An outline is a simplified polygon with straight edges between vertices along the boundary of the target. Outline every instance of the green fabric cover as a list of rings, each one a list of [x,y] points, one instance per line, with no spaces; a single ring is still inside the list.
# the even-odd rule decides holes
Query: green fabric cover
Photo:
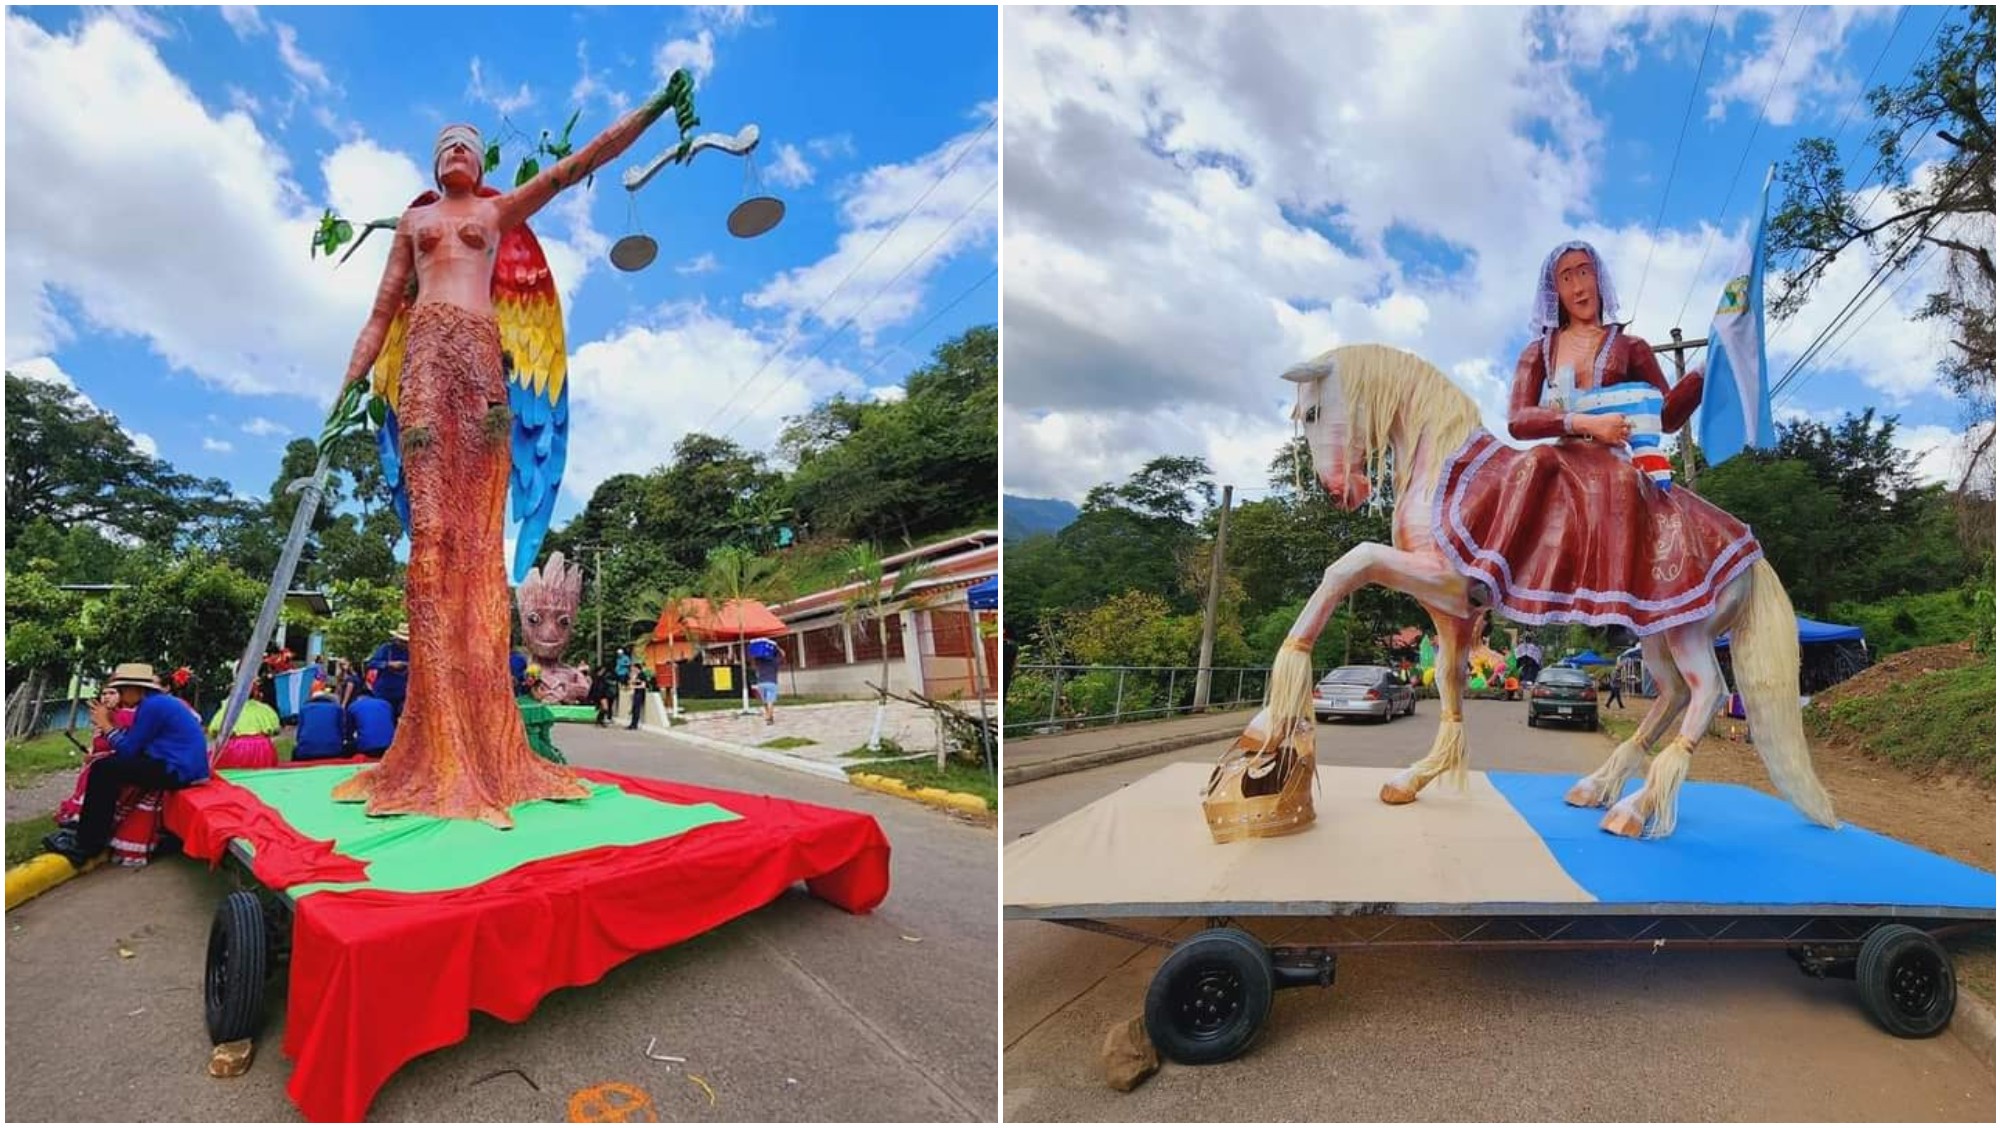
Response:
[[[546,707],[557,721],[570,722],[595,722],[597,715],[596,707],[589,705],[553,705]]]
[[[300,835],[334,842],[338,852],[368,865],[368,882],[304,884],[287,891],[295,900],[316,892],[364,889],[427,893],[470,887],[529,862],[609,845],[628,846],[672,837],[703,826],[735,820],[741,816],[713,804],[675,805],[627,793],[614,785],[588,782],[592,795],[580,801],[523,803],[513,808],[514,829],[502,830],[474,821],[418,816],[368,817],[363,803],[334,803],[331,791],[359,769],[361,765],[333,765],[318,768],[229,770],[218,773],[228,782],[244,787],[277,811]]]

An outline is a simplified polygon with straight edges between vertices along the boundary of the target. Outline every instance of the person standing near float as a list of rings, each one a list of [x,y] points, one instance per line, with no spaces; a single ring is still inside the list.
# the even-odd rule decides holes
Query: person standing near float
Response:
[[[408,686],[410,659],[408,623],[397,625],[391,633],[390,640],[378,646],[365,665],[373,677],[369,684],[373,694],[388,704],[397,718],[401,717]]]

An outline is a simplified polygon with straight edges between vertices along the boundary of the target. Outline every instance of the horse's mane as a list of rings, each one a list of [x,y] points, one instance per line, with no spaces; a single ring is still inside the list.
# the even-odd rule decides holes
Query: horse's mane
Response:
[[[1348,408],[1351,439],[1368,452],[1370,479],[1381,480],[1399,417],[1411,452],[1420,440],[1427,440],[1433,456],[1419,469],[1408,456],[1393,468],[1397,497],[1409,496],[1412,489],[1427,497],[1447,459],[1482,422],[1477,405],[1439,369],[1412,353],[1382,345],[1364,344],[1339,347],[1322,356],[1339,382]],[[1421,470],[1421,480],[1411,480]]]

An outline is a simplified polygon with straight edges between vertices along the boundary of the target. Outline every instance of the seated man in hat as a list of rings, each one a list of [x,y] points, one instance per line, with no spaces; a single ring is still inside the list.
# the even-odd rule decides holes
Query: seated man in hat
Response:
[[[398,626],[392,633],[390,641],[378,646],[366,664],[369,671],[375,675],[372,687],[373,695],[388,703],[395,718],[399,723],[407,690],[410,657],[408,624]]]
[[[109,844],[119,795],[126,786],[152,790],[176,790],[206,780],[210,774],[206,743],[199,718],[180,701],[163,691],[150,665],[133,663],[119,665],[105,687],[118,691],[118,706],[133,709],[130,727],[118,731],[114,726],[114,705],[101,700],[91,707],[92,728],[107,738],[113,753],[92,765],[80,816],[74,831],[62,831],[45,839],[43,844],[78,868],[105,851]]]
[[[346,753],[345,743],[346,715],[338,701],[334,690],[322,681],[316,685],[307,703],[301,708],[297,724],[296,741],[292,758],[294,762],[342,758]]]

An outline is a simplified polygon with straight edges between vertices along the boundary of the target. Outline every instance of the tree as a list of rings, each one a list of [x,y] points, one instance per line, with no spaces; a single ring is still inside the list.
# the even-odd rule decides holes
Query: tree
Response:
[[[157,544],[174,544],[187,528],[228,501],[230,493],[227,482],[180,474],[167,462],[139,451],[113,416],[85,403],[72,388],[7,372],[6,377],[6,532],[10,544],[39,519],[63,529],[83,524]]]
[[[1797,610],[1808,615],[1826,616],[1835,600],[1843,597],[1852,581],[1854,530],[1844,527],[1840,517],[1842,501],[1838,490],[1822,481],[1808,462],[1746,452],[1704,472],[1698,480],[1700,494],[1753,529],[1768,561],[1783,582]]]
[[[228,666],[238,658],[267,586],[222,562],[189,556],[149,572],[130,589],[113,592],[102,604],[102,634],[85,648],[92,665],[107,669],[119,662],[148,662],[163,672],[185,665],[192,670],[199,685],[208,688],[226,686]]]
[[[990,326],[975,328],[937,348],[931,362],[908,375],[901,400],[854,402],[838,396],[790,422],[780,438],[779,452],[798,466],[791,483],[797,507],[809,526],[820,534],[906,544],[972,523],[990,523],[997,519],[997,331]]]
[[[926,562],[912,559],[904,562],[892,578],[887,576],[885,562],[872,546],[864,543],[851,546],[845,553],[846,572],[857,586],[843,598],[842,626],[850,633],[872,621],[877,632],[882,665],[881,678],[878,688],[878,709],[867,747],[871,752],[880,750],[881,731],[885,720],[889,681],[888,617],[891,607],[900,603],[916,603],[908,599],[910,592],[929,577],[930,570]],[[943,770],[946,752],[941,745],[938,754],[938,767]]]
[[[700,581],[713,612],[722,619],[728,603],[764,598],[776,563],[737,546],[723,546],[710,551],[707,557],[707,568]],[[748,713],[747,645],[740,645],[739,649],[739,670],[744,712]]]
[[[1883,274],[1893,276],[1909,268],[1918,254],[1946,253],[1945,288],[1929,295],[1920,317],[1945,320],[1952,328],[1954,353],[1940,364],[1940,374],[1967,405],[1972,420],[1993,418],[1995,268],[1992,245],[1995,216],[1994,82],[1995,10],[1990,6],[1967,6],[1964,22],[1940,29],[1933,53],[1917,65],[1905,86],[1878,86],[1867,95],[1876,126],[1869,141],[1877,156],[1868,178],[1884,186],[1863,197],[1864,187],[1850,191],[1835,142],[1827,138],[1803,138],[1781,170],[1787,193],[1770,224],[1768,243],[1772,262],[1783,270],[1771,311],[1782,321],[1803,309],[1833,263],[1859,243],[1881,259]],[[1913,180],[1907,160],[1922,139],[1940,138],[1948,148],[1927,179]],[[1970,462],[1990,468],[1992,432],[1988,429]],[[1892,204],[1885,217],[1867,214],[1890,187]]]

